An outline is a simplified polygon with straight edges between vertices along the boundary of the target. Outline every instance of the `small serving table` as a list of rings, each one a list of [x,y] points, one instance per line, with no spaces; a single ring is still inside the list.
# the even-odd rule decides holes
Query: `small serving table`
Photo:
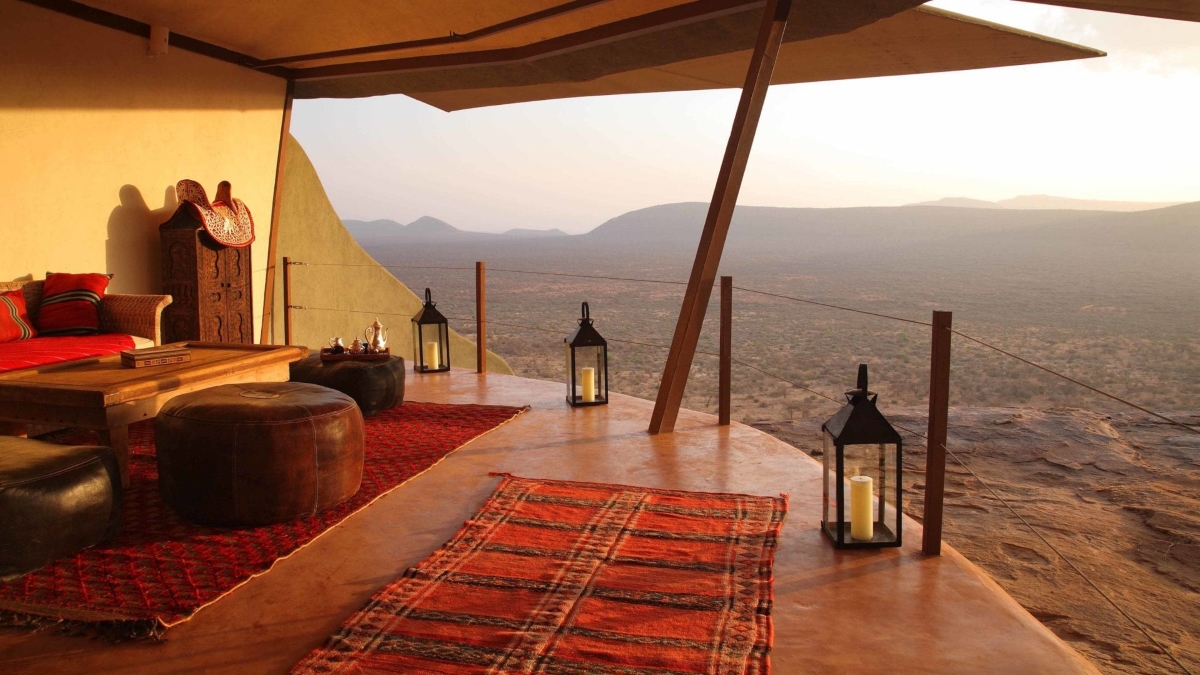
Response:
[[[307,356],[307,348],[298,346],[261,345],[189,342],[176,344],[191,349],[191,359],[188,363],[138,368],[123,367],[119,354],[9,372],[0,374],[0,420],[20,424],[38,424],[100,431],[102,445],[112,446],[120,467],[123,486],[128,484],[129,439],[127,427],[132,423],[153,418],[167,401],[177,395],[223,384],[254,382],[281,382],[289,380],[289,365]]]

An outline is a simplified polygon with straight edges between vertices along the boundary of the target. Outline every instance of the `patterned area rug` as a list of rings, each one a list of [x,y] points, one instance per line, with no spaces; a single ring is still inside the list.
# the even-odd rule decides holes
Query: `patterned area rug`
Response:
[[[293,673],[511,673],[651,675],[766,675],[771,641],[772,566],[777,537],[786,512],[786,498],[683,492],[614,485],[525,479],[506,475],[490,499],[451,541],[381,591],[325,644],[295,667]]]
[[[197,526],[184,522],[159,498],[152,421],[131,426],[130,486],[125,497],[122,532],[115,540],[64,559],[0,586],[0,624],[34,626],[60,624],[63,628],[102,635],[113,639],[158,636],[162,629],[176,625],[308,543],[344,519],[442,460],[447,454],[515,417],[523,409],[497,406],[448,405],[409,402],[366,420],[366,451],[361,489],[352,499],[317,515],[266,527],[230,529]],[[63,442],[88,442],[75,432],[65,432]]]

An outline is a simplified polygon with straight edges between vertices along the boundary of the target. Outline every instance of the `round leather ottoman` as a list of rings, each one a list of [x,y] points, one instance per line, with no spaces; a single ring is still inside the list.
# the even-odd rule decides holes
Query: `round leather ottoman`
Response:
[[[40,567],[60,557],[70,555],[115,536],[120,530],[123,492],[116,458],[110,447],[68,446],[22,438],[0,437],[0,581],[11,579]]]
[[[322,362],[319,355],[312,355],[290,365],[290,377],[292,381],[317,384],[337,390],[348,395],[358,403],[364,417],[368,417],[401,404],[403,400],[405,377],[404,359],[394,356],[386,361],[357,361],[353,360]]]
[[[154,421],[160,492],[166,502],[191,522],[211,525],[240,526],[264,525],[311,515],[345,501],[359,491],[364,453],[363,419],[354,400],[339,392],[312,384],[285,382],[223,385],[174,397],[163,407]]]

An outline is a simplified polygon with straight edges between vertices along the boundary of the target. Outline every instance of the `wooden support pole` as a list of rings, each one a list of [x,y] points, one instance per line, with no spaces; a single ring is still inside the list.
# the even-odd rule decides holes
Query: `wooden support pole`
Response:
[[[275,293],[276,261],[280,227],[279,226],[282,202],[282,184],[284,179],[287,143],[289,137],[293,103],[294,81],[289,80],[286,88],[280,134],[274,188],[267,255],[267,263],[263,299],[263,312],[259,343],[266,344],[273,342],[272,325]]]
[[[952,328],[952,312],[934,310],[932,322],[931,359],[928,426],[927,431],[927,459],[926,468],[922,551],[929,555],[940,555],[941,547],[946,459],[945,443],[947,439]]]
[[[702,233],[653,411],[649,431],[653,434],[673,431],[691,367],[743,177],[791,7],[791,0],[768,0],[726,149]]]
[[[283,268],[283,293],[284,315],[284,345],[292,345],[292,308],[291,299],[290,258],[285,256],[282,260]]]
[[[477,328],[477,342],[476,346],[477,356],[477,373],[487,373],[486,320],[486,267],[484,261],[476,261],[476,306]]]
[[[720,283],[721,292],[720,301],[720,335],[719,358],[719,425],[729,425],[731,414],[732,336],[732,313],[733,285],[731,276],[720,276]]]

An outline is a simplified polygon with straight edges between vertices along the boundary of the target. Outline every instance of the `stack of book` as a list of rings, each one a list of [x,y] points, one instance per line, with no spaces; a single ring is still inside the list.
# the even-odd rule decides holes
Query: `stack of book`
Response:
[[[123,366],[134,368],[184,363],[190,361],[190,351],[187,347],[176,345],[167,345],[140,349],[121,351],[121,362]]]

